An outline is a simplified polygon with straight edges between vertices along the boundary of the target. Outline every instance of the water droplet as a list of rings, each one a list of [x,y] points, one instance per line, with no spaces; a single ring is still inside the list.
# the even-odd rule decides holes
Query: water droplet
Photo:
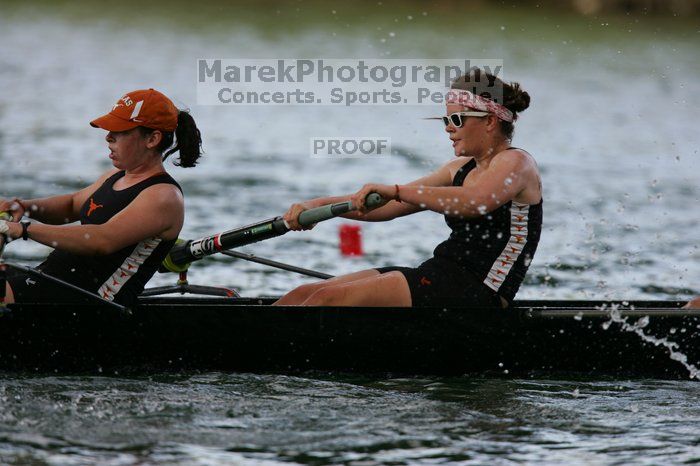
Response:
[[[635,324],[636,327],[640,329],[642,329],[646,327],[649,323],[649,316],[645,316],[638,319],[638,320]]]

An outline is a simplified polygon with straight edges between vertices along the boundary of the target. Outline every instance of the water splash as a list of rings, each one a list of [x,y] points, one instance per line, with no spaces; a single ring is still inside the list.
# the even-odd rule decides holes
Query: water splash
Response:
[[[602,324],[603,329],[607,330],[612,323],[617,323],[623,331],[633,333],[640,337],[643,341],[658,346],[664,347],[668,352],[670,359],[680,362],[689,372],[689,378],[700,380],[700,370],[693,364],[689,362],[687,356],[679,350],[678,344],[665,338],[657,338],[642,331],[649,323],[649,316],[642,317],[632,324],[628,323],[628,317],[623,317],[624,303],[622,304],[613,304],[608,308],[606,304],[601,305],[598,309],[602,311],[608,310],[608,314],[610,319]],[[634,306],[630,306],[630,310],[634,310]]]

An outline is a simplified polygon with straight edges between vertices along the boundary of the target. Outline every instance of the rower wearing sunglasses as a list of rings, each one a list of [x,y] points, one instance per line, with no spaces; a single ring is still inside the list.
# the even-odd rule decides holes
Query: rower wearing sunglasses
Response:
[[[91,121],[91,126],[108,131],[105,138],[109,148],[109,158],[114,166],[93,183],[77,192],[39,199],[0,200],[0,212],[10,212],[11,220],[0,220],[0,234],[10,239],[31,239],[56,249],[37,267],[38,271],[93,293],[106,300],[131,306],[177,240],[184,221],[184,201],[180,186],[165,170],[164,161],[171,154],[179,152],[178,166],[194,168],[201,154],[201,136],[191,115],[185,111],[180,111],[167,96],[153,89],[128,92],[116,102],[109,113]],[[75,300],[50,280],[44,281],[34,273],[8,270],[6,302],[54,302]],[[33,222],[20,221],[26,214]]]
[[[298,287],[277,301],[277,305],[372,306],[433,306],[457,302],[481,307],[506,308],[513,299],[525,276],[539,242],[542,222],[542,192],[540,176],[535,160],[527,151],[510,146],[517,114],[529,107],[530,97],[517,83],[505,83],[496,77],[477,71],[456,80],[447,95],[446,115],[441,117],[456,157],[431,174],[407,184],[365,184],[356,194],[316,199],[292,205],[284,217],[292,229],[302,229],[297,220],[302,210],[350,199],[360,210],[346,214],[346,218],[367,221],[384,221],[426,210],[443,215],[451,231],[448,239],[437,246],[432,257],[417,267],[387,267],[365,270]],[[370,211],[364,205],[365,197],[374,191],[389,202]],[[484,82],[502,89],[502,104],[489,98]]]

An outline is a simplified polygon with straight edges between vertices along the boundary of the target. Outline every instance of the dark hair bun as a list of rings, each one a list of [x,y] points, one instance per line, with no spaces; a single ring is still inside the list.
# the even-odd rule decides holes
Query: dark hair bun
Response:
[[[510,86],[504,86],[504,106],[515,113],[521,112],[528,108],[530,103],[530,96],[526,91],[522,90],[519,83],[511,81]]]

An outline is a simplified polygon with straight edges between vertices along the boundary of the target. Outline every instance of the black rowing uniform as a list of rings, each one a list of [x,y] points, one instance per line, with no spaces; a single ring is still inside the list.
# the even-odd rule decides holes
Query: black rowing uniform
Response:
[[[127,305],[133,304],[176,241],[153,237],[125,247],[111,254],[101,256],[81,255],[56,249],[37,268],[47,274],[92,292],[107,300]],[[123,190],[114,190],[113,185],[126,174],[123,170],[108,178],[89,198],[81,208],[80,217],[81,224],[104,224],[125,208],[143,191],[149,187],[159,184],[171,184],[182,190],[176,181],[167,173],[158,174]],[[53,302],[64,300],[63,293],[54,285],[50,285],[30,276],[12,275],[8,278],[17,302]]]
[[[448,239],[435,248],[433,257],[416,268],[400,267],[386,267],[378,269],[381,273],[400,270],[408,280],[413,306],[430,306],[459,302],[467,306],[484,307],[501,307],[501,297],[511,303],[523,280],[539,243],[542,224],[542,199],[538,204],[530,205],[511,201],[490,212],[475,218],[465,218],[445,214],[445,221],[452,231]],[[477,165],[473,159],[461,166],[454,177],[452,186],[462,186],[466,177]]]

